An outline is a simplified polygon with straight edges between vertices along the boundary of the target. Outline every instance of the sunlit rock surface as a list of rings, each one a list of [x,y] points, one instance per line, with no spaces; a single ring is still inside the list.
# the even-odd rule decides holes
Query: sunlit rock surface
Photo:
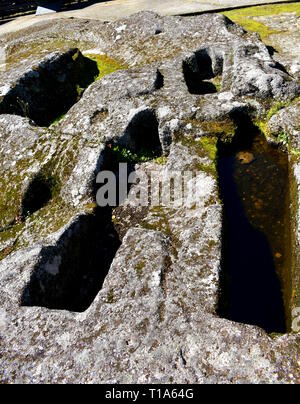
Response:
[[[222,205],[219,197],[216,164],[217,136],[232,136],[238,120],[245,116],[261,121],[275,101],[291,105],[278,113],[292,117],[288,121],[280,115],[274,125],[291,127],[294,151],[298,148],[298,140],[294,99],[300,91],[296,81],[276,65],[268,50],[255,34],[250,34],[221,15],[162,18],[152,13],[140,13],[121,21],[106,24],[88,21],[52,21],[5,38],[8,55],[7,71],[0,75],[1,98],[35,66],[49,58],[48,52],[59,51],[62,56],[73,47],[86,54],[107,54],[129,68],[105,76],[80,92],[80,99],[48,127],[38,127],[33,119],[27,118],[25,105],[21,115],[0,115],[0,171],[1,177],[0,232],[0,382],[99,383],[299,383],[299,335],[295,333],[272,337],[256,327],[231,322],[217,317],[222,250]],[[173,171],[197,171],[198,175],[192,184],[197,191],[188,207],[130,208],[124,200],[114,211],[95,208],[95,176],[100,169],[114,169],[120,158],[111,151],[113,146],[132,149],[137,155],[143,149],[157,154],[151,162],[135,161],[135,170],[156,170],[167,175]],[[298,201],[293,212],[298,221]],[[49,198],[40,198],[41,193]]]

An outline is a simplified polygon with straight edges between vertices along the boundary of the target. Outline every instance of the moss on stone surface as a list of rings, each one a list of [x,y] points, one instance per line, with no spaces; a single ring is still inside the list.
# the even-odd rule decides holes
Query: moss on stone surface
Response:
[[[137,265],[135,269],[136,269],[137,274],[139,278],[142,276],[143,272],[144,269],[146,264],[145,265],[145,261],[140,261]]]
[[[159,164],[164,164],[164,159],[161,157],[157,157],[157,153],[147,150],[141,150],[135,153],[130,150],[130,149],[123,147],[119,146],[115,146],[112,150],[115,156],[115,160],[118,161],[130,163],[136,163],[140,162],[143,163],[148,162],[153,160]]]
[[[28,172],[32,166],[42,164],[43,160],[45,160],[47,155],[47,146],[43,144],[43,140],[39,144],[36,143],[33,148],[34,157],[26,157],[18,160],[12,168],[5,170],[2,175],[1,182],[2,195],[0,201],[0,226],[2,230],[6,228],[8,224],[17,222],[20,217],[20,213],[22,195],[26,179],[28,179]]]
[[[279,33],[282,31],[275,30],[268,27],[261,22],[255,20],[255,17],[258,17],[272,15],[278,15],[284,13],[295,13],[300,17],[300,4],[297,2],[290,4],[283,4],[260,6],[246,8],[229,11],[222,13],[236,23],[241,25],[245,30],[253,32],[258,32],[263,40],[267,39],[270,35]]]
[[[22,222],[17,222],[7,230],[0,233],[0,246],[7,244],[12,247],[8,249],[5,247],[7,253],[3,256],[0,251],[0,260],[14,251],[20,248],[25,248],[31,246],[36,242],[47,237],[56,232],[66,225],[79,211],[63,203],[58,196],[43,208],[29,216]]]
[[[30,150],[29,157],[18,160],[13,169],[7,170],[0,180],[2,192],[2,196],[0,200],[0,260],[17,249],[27,247],[40,240],[57,231],[68,223],[74,215],[83,211],[90,211],[89,206],[78,208],[77,210],[64,204],[60,197],[61,184],[65,182],[69,177],[77,161],[77,157],[79,149],[78,138],[73,137],[72,139],[60,140],[60,134],[50,130],[46,133],[42,134]],[[47,203],[35,212],[30,212],[22,217],[22,204],[26,189],[25,184],[29,185],[34,178],[39,178],[44,181],[49,185],[50,199]]]
[[[113,304],[115,301],[114,292],[112,289],[108,292],[107,297],[106,303],[111,304]]]
[[[163,233],[168,237],[172,237],[172,232],[169,225],[168,214],[168,210],[160,206],[161,207],[153,207],[151,210],[152,215],[151,217],[151,221],[149,220],[143,220],[141,224],[142,227],[148,230],[152,230],[159,231]]]
[[[154,164],[155,163],[159,165],[166,165],[168,160],[168,158],[164,156],[162,156],[157,158],[154,160]]]
[[[217,178],[216,160],[217,160],[217,144],[219,139],[221,139],[225,142],[231,142],[235,134],[236,127],[233,121],[229,119],[221,119],[223,120],[216,121],[196,122],[198,126],[200,125],[201,130],[208,134],[196,139],[186,136],[182,133],[178,133],[175,140],[190,150],[190,154],[201,159],[194,164],[191,169],[204,172],[216,178]]]
[[[163,36],[159,35],[155,35],[141,39],[136,43],[131,44],[133,52],[142,56],[142,57],[135,67],[143,67],[152,63],[157,63],[162,61],[171,60],[180,54],[183,48],[189,44],[190,38],[183,39],[182,46],[170,46],[168,39]],[[155,52],[152,50],[155,49]],[[130,61],[127,62],[130,64]]]
[[[86,54],[85,56],[96,62],[99,71],[99,75],[95,78],[96,81],[107,75],[119,70],[123,70],[128,69],[128,66],[124,64],[120,61],[109,57],[109,56],[105,55],[93,54]]]
[[[284,13],[296,13],[300,17],[300,2],[294,2],[287,4],[278,4],[249,7],[239,9],[225,12],[224,14],[228,14],[240,16],[254,17],[259,16],[278,15]]]
[[[49,38],[49,40],[31,42],[30,45],[22,43],[16,45],[12,48],[7,50],[7,67],[11,67],[19,64],[27,59],[40,59],[46,56],[50,53],[60,51],[66,51],[71,48],[78,48],[83,50],[91,45],[86,43],[73,40],[67,40],[55,38]]]
[[[235,133],[236,128],[234,123],[231,119],[227,118],[224,119],[216,121],[210,121],[202,122],[201,125],[202,129],[207,133],[212,134],[216,136],[221,137],[223,141],[230,141],[233,137]]]
[[[217,138],[211,138],[203,137],[197,142],[198,144],[197,146],[198,156],[204,159],[207,156],[207,161],[200,162],[200,161],[195,164],[193,168],[198,171],[202,171],[215,178],[217,177],[216,163],[217,149],[216,144],[217,146]]]
[[[215,87],[217,92],[220,92],[222,85],[222,77],[223,76],[219,75],[215,77],[211,80],[212,83]]]
[[[293,100],[287,101],[268,102],[268,107],[264,115],[260,119],[256,119],[253,123],[257,126],[267,139],[288,147],[290,153],[297,155],[297,151],[290,146],[289,137],[286,133],[283,132],[279,133],[275,136],[272,134],[268,126],[270,119],[275,115],[282,109],[287,108],[295,103],[299,102],[299,96]]]
[[[188,147],[191,151],[193,153],[200,157],[207,157],[212,160],[215,160],[216,156],[216,138],[214,137],[208,137],[204,136],[196,140],[192,138],[184,137],[181,141],[182,145]]]

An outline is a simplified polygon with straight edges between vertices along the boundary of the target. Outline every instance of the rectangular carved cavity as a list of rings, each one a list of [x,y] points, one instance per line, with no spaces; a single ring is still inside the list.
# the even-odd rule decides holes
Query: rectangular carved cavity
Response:
[[[29,282],[23,292],[21,299],[22,306],[40,306],[52,309],[66,310],[81,312],[87,310],[101,289],[114,258],[121,244],[121,238],[125,235],[124,227],[114,222],[113,217],[115,211],[112,206],[97,207],[93,214],[80,216],[61,236],[56,245],[43,248],[38,262],[33,271]],[[158,132],[158,123],[155,112],[151,110],[136,117],[130,131],[128,147],[134,144],[136,153],[141,150],[148,155],[154,156],[160,146]],[[99,159],[102,172],[111,174],[115,172],[118,214],[126,213],[126,230],[138,222],[136,211],[131,212],[132,216],[128,222],[128,214],[126,207],[118,206],[123,203],[129,189],[129,184],[124,196],[119,195],[120,183],[123,179],[118,177],[119,163],[128,162],[127,158],[123,160],[119,147],[108,141],[105,149]],[[24,210],[29,213],[48,201],[38,198],[39,191],[45,192],[49,189],[50,194],[51,179],[40,175],[34,179],[28,192],[36,195],[35,200],[29,197],[24,199]],[[128,166],[125,181],[135,169],[135,164],[138,160],[143,161],[143,155],[137,154]],[[96,196],[97,190],[95,181],[93,192]],[[142,126],[148,124],[149,128]],[[125,156],[128,150],[124,150]]]
[[[62,54],[55,54],[51,57],[43,61],[36,67],[25,73],[14,85],[9,92],[5,95],[0,104],[0,114],[14,114],[30,118],[39,126],[49,126],[53,121],[67,112],[80,98],[84,89],[90,84],[99,73],[96,62],[84,57],[78,49],[72,49],[67,52]]]
[[[230,144],[220,141],[219,146],[218,168],[220,193],[224,206],[222,279],[219,306],[219,314],[223,317],[234,321],[258,326],[269,332],[285,333],[287,326],[285,318],[288,318],[290,293],[289,277],[290,265],[290,228],[289,203],[288,159],[287,155],[270,145],[251,123],[247,120],[241,124],[235,138]]]
[[[36,266],[29,282],[22,295],[21,302],[22,306],[40,306],[52,309],[59,309],[80,312],[85,311],[93,301],[101,288],[114,257],[121,243],[111,220],[111,211],[107,209],[98,210],[92,215],[81,216],[62,235],[56,246],[44,247],[41,253],[40,261]]]
[[[223,58],[215,53],[209,49],[202,49],[194,53],[194,55],[184,60],[182,66],[184,78],[189,91],[191,94],[200,95],[214,93],[218,91],[219,80],[216,79],[217,77],[222,75],[223,65]]]

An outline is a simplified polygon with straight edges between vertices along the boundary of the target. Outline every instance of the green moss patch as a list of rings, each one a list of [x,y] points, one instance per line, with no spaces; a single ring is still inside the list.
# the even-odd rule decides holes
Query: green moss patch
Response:
[[[172,237],[172,233],[169,224],[168,215],[168,211],[162,207],[153,207],[151,210],[152,217],[151,218],[151,222],[147,221],[149,220],[144,220],[142,223],[142,227],[148,230],[152,230],[159,231],[163,233],[168,237]]]
[[[268,124],[271,118],[275,115],[281,110],[288,107],[299,100],[299,96],[297,98],[291,101],[284,102],[280,101],[271,103],[268,110],[266,111],[264,115],[261,119],[257,119],[254,123],[260,130],[266,138],[288,147],[289,147],[289,152],[297,154],[297,151],[291,148],[290,148],[288,135],[285,133],[278,133],[275,138],[271,133],[269,129]]]
[[[146,265],[144,261],[140,261],[137,265],[135,269],[136,269],[137,274],[140,279],[143,273],[143,269],[144,271],[145,265]]]
[[[128,66],[124,64],[120,61],[116,59],[113,59],[106,55],[90,54],[85,55],[85,56],[96,62],[99,71],[99,75],[95,78],[96,81],[107,75],[119,70],[123,70],[128,69]]]
[[[203,131],[206,135],[196,139],[186,136],[182,133],[177,133],[176,138],[176,142],[179,142],[190,150],[190,154],[200,158],[204,161],[198,161],[193,165],[192,169],[199,171],[203,171],[216,178],[217,176],[216,164],[217,156],[217,145],[219,138],[224,142],[231,142],[234,137],[236,130],[235,123],[230,119],[226,118],[215,121],[207,121],[203,122],[195,121],[196,122],[190,121],[185,123],[191,124]]]
[[[131,163],[136,163],[140,162],[142,163],[154,160],[159,164],[165,164],[165,159],[161,157],[157,157],[157,153],[147,150],[139,150],[139,151],[135,153],[130,150],[130,149],[124,147],[118,146],[116,146],[112,149],[115,156],[116,161]]]
[[[184,146],[188,147],[193,153],[200,157],[207,157],[214,161],[216,157],[216,151],[217,153],[216,144],[216,138],[212,137],[208,137],[204,136],[199,139],[195,140],[190,138],[184,137],[181,142]]]
[[[78,149],[78,138],[74,138],[60,141],[58,133],[50,131],[40,137],[29,152],[30,156],[17,161],[16,165],[9,170],[3,171],[0,182],[2,193],[0,200],[0,251],[0,260],[18,248],[25,247],[57,231],[69,222],[72,217],[78,212],[71,207],[65,205],[60,197],[61,184],[67,181],[77,161]],[[31,199],[39,196],[39,190],[46,190],[48,194],[46,199],[39,204],[36,209],[32,209]],[[55,151],[51,150],[53,143],[57,143]],[[29,179],[27,194],[24,186]],[[36,174],[32,173],[34,168],[40,167]],[[87,211],[92,209],[87,206]]]
[[[78,41],[49,38],[49,40],[38,41],[34,42],[29,42],[26,44],[23,42],[19,44],[14,45],[14,47],[8,50],[7,61],[8,68],[9,67],[16,65],[22,61],[29,59],[39,59],[46,56],[50,53],[59,51],[61,52],[69,50],[71,48],[85,48],[91,45],[85,43],[81,43]]]
[[[240,25],[246,30],[252,32],[258,32],[263,40],[268,38],[270,35],[279,33],[282,31],[275,30],[268,27],[264,24],[255,20],[254,18],[257,17],[272,15],[278,15],[284,13],[295,13],[300,17],[300,4],[297,2],[289,4],[283,4],[260,6],[246,8],[229,11],[222,13],[227,17],[236,23]]]
[[[234,135],[235,133],[236,128],[235,124],[231,119],[225,118],[225,119],[214,121],[209,121],[203,122],[201,123],[201,127],[205,132],[216,136],[220,138],[224,141],[230,141]]]

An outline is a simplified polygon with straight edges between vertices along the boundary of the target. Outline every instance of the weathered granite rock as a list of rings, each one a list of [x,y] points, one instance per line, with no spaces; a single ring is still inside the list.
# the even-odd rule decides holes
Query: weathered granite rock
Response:
[[[288,149],[290,156],[290,178],[292,186],[291,187],[291,208],[294,219],[292,222],[292,234],[293,252],[292,273],[294,274],[292,278],[292,289],[291,310],[294,314],[293,318],[296,319],[299,312],[300,300],[300,277],[297,268],[299,268],[300,257],[299,253],[300,237],[300,218],[299,214],[300,192],[300,165],[299,161],[300,139],[300,100],[296,99],[292,104],[281,109],[268,120],[266,128],[267,135],[271,137],[273,141],[282,144]],[[298,327],[298,322],[294,320],[295,327]]]
[[[291,105],[285,108],[283,108],[270,118],[268,122],[268,131],[271,136],[278,137],[278,135],[286,134],[291,147],[296,150],[300,150],[300,101],[299,99]]]
[[[268,49],[262,44],[255,44],[251,41],[248,46],[244,44],[239,47],[237,46],[234,51],[234,82],[232,88],[232,92],[236,95],[251,95],[264,98],[273,97],[276,99],[289,99],[299,93],[298,84],[294,81],[285,72],[281,71],[270,55]]]
[[[235,126],[241,117],[260,117],[272,103],[273,98],[292,101],[299,92],[299,86],[286,74],[277,68],[266,48],[255,35],[251,35],[218,14],[189,18],[162,18],[152,13],[140,13],[122,21],[107,24],[82,21],[56,21],[7,37],[6,44],[9,54],[8,71],[0,77],[0,89],[8,85],[7,77],[22,75],[32,61],[45,58],[42,49],[49,46],[49,37],[59,51],[71,43],[87,54],[103,52],[130,66],[127,70],[113,73],[92,84],[64,118],[47,129],[34,126],[27,119],[12,115],[0,115],[1,190],[4,196],[0,211],[1,226],[0,239],[0,381],[5,382],[94,383],[98,382],[121,383],[300,383],[299,364],[300,336],[292,333],[272,338],[256,327],[231,322],[217,316],[221,261],[222,206],[219,200],[215,160],[218,135],[233,135]],[[115,169],[120,157],[114,153],[114,147],[129,149],[138,156],[131,168],[136,174],[149,171],[165,176],[184,171],[197,172],[197,177],[188,180],[188,189],[192,189],[188,206],[131,207],[130,196],[138,185],[132,187],[128,196],[115,210],[95,208],[96,175],[100,169]],[[165,157],[144,163],[140,152],[145,150]],[[32,50],[29,57],[20,51],[20,42]],[[13,55],[25,61],[19,70],[13,60]],[[42,199],[38,195],[48,193],[48,198]]]
[[[275,60],[282,64],[292,77],[300,79],[300,42],[299,21],[299,17],[296,12],[284,12],[278,15],[273,15],[254,17],[255,20],[263,24],[276,32],[268,37],[268,43],[272,45],[274,54],[273,56]]]
[[[0,105],[0,113],[5,114],[15,114],[28,117],[41,126],[47,126],[56,118],[67,111],[79,98],[83,89],[87,87],[94,79],[98,74],[96,63],[84,57],[78,49],[72,49],[65,53],[58,53],[50,55],[42,61],[37,66],[32,66],[23,74],[19,77],[10,75],[6,79],[7,90],[2,95]]]
[[[42,129],[31,126],[27,119],[16,116],[6,115],[0,115],[0,121],[1,131],[0,135],[1,143],[0,149],[1,157],[1,187],[2,191],[1,200],[1,230],[13,223],[21,214],[22,194],[31,179],[51,157],[50,148],[41,145],[47,142],[47,137]],[[41,159],[36,158],[38,153],[41,155]]]

